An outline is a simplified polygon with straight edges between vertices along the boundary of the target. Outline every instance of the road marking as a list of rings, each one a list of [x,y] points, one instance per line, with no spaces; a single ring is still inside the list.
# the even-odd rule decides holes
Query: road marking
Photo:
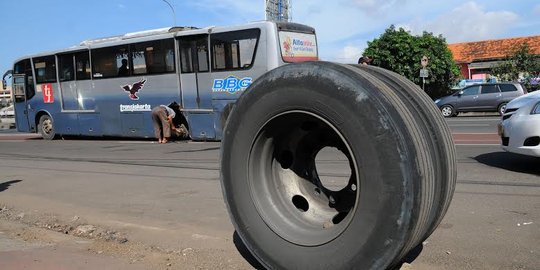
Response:
[[[501,117],[494,118],[494,117],[492,118],[483,118],[465,119],[447,119],[448,122],[452,122],[469,121],[500,121],[501,119]]]
[[[456,146],[500,146],[500,144],[495,144],[487,143],[483,144],[465,143],[455,143]]]
[[[497,133],[489,132],[491,133],[484,133],[478,132],[480,133],[451,133],[454,135],[497,135],[498,137]]]
[[[455,123],[457,124],[449,124],[450,126],[455,127],[461,127],[459,126],[468,127],[487,127],[492,126],[494,125],[486,124],[461,124]]]
[[[156,143],[156,144],[159,142],[155,141],[156,142],[152,141],[118,141],[118,143],[125,144],[149,144]]]
[[[498,134],[492,133],[452,133],[452,137],[454,141],[455,144],[461,144],[465,145],[466,144],[470,145],[475,144],[497,144],[497,146],[500,142],[500,138]]]

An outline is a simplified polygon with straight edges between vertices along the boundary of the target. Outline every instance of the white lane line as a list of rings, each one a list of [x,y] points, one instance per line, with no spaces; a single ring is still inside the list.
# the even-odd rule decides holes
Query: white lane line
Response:
[[[454,123],[456,124],[449,123],[449,126],[456,127],[464,126],[471,127],[487,127],[492,126],[494,125],[486,124],[468,124]]]
[[[475,135],[497,135],[497,133],[492,133],[494,132],[489,133],[485,132],[486,133],[479,132],[481,133],[477,133],[461,132],[454,132],[451,134],[456,135],[456,134],[459,135],[465,134],[468,135],[470,134]]]
[[[500,146],[500,144],[469,144],[459,143],[454,144],[457,146]]]
[[[501,121],[501,118],[485,118],[483,119],[447,119],[447,122],[468,122],[466,121],[473,122],[478,122],[482,121],[495,122]]]

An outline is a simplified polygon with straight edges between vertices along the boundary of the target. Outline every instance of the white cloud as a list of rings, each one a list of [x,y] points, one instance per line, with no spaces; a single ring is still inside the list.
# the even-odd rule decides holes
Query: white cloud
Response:
[[[481,40],[490,39],[499,37],[518,22],[518,15],[509,11],[485,11],[484,8],[475,2],[468,2],[444,14],[441,15],[431,22],[427,22],[419,20],[413,21],[410,24],[413,33],[419,34],[425,30],[438,34],[442,34],[447,40],[450,43]]]
[[[378,16],[392,8],[395,4],[399,3],[403,3],[406,1],[388,0],[355,0],[354,3],[357,6],[366,14],[369,15]]]
[[[367,42],[379,37],[392,23],[397,28],[401,27],[415,34],[420,34],[424,31],[432,32],[437,35],[442,34],[450,43],[505,37],[512,30],[517,28],[521,18],[514,13],[506,10],[510,8],[510,3],[503,1],[488,2],[484,7],[477,3],[486,3],[487,0],[478,0],[474,1],[466,0],[443,1],[423,0],[338,0],[334,1],[322,0],[293,0],[293,21],[313,26],[317,31],[321,59],[342,62],[357,62],[356,56],[367,47]],[[540,6],[535,3],[531,7],[540,11]]]
[[[366,46],[360,47],[349,45],[348,45],[343,48],[335,58],[336,61],[344,63],[357,63],[358,60],[360,56],[362,56],[363,51],[365,50]]]
[[[263,8],[263,4],[258,1],[246,0],[222,0],[218,1],[212,0],[199,0],[197,1],[188,1],[189,4],[200,8],[204,10],[211,11],[219,11],[223,12],[223,10],[234,10],[235,13],[242,14],[259,15],[264,13]],[[262,18],[260,15],[256,17]]]
[[[356,6],[346,1],[338,1],[330,4],[328,0],[295,0],[293,3],[293,20],[296,22],[306,24],[314,27],[317,31],[319,41],[323,43],[330,43],[351,38],[358,34],[375,29],[377,25],[373,20],[363,15],[362,11]]]
[[[539,14],[540,16],[540,4],[539,4],[537,5],[536,5],[534,9],[533,8],[533,12],[536,14]]]

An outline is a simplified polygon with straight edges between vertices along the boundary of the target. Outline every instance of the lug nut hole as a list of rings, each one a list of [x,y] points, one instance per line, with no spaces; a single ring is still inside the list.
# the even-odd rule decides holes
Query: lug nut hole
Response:
[[[302,196],[298,195],[294,195],[296,196],[293,196],[292,201],[296,208],[302,212],[307,212],[309,209],[309,204],[307,200]]]

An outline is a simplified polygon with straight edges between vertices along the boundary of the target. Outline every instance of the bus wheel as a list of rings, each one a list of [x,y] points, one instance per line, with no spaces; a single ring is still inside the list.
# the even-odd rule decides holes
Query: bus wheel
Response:
[[[383,70],[367,70],[360,67],[321,62],[309,62],[283,66],[267,73],[257,80],[238,100],[225,129],[221,157],[221,180],[225,200],[237,233],[254,256],[267,268],[314,269],[348,268],[363,269],[383,269],[399,266],[408,253],[422,243],[439,223],[449,204],[455,185],[455,161],[453,144],[445,123],[434,104],[413,84],[394,74]]]
[[[38,130],[42,137],[46,140],[51,140],[55,139],[56,135],[56,133],[54,127],[52,118],[48,115],[42,115],[40,118],[38,126]]]

